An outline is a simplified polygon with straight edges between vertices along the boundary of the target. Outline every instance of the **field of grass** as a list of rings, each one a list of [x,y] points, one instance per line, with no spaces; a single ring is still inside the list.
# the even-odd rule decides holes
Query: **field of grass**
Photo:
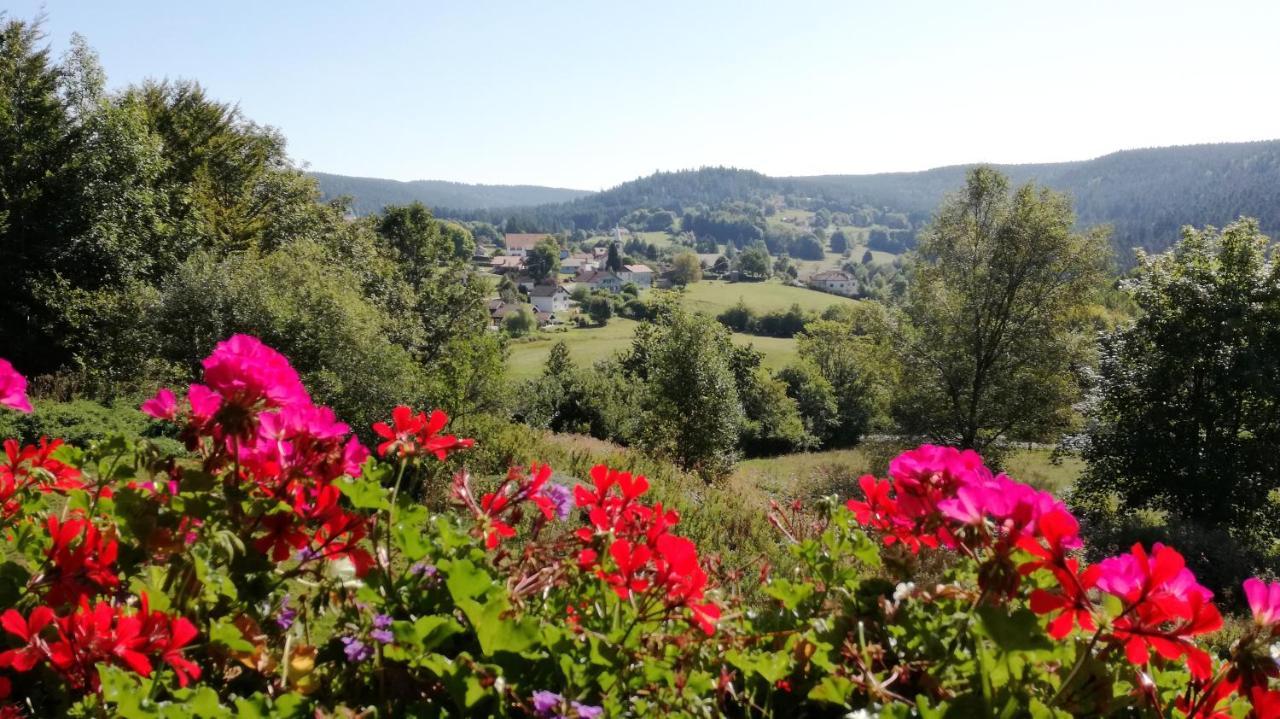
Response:
[[[806,310],[821,311],[834,304],[850,303],[854,300],[805,288],[787,286],[775,281],[755,283],[733,283],[716,280],[708,280],[689,285],[683,295],[683,305],[690,310],[714,316],[735,305],[740,298],[759,313],[788,309],[794,302]]]
[[[565,341],[570,351],[570,355],[579,366],[587,366],[598,360],[606,358],[629,345],[637,323],[626,318],[613,318],[604,328],[572,328],[562,332],[540,332],[530,338],[513,341],[510,346],[508,361],[508,378],[518,380],[534,377],[540,373],[553,345],[560,340]]]

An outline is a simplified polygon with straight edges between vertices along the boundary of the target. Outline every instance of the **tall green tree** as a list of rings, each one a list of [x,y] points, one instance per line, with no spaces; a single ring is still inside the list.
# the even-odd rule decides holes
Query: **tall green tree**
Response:
[[[674,285],[683,286],[700,281],[702,277],[701,263],[697,255],[692,252],[685,251],[676,254],[672,259],[671,280]]]
[[[754,281],[766,280],[770,275],[770,258],[768,253],[763,247],[753,246],[740,253],[734,261],[736,267],[743,279]]]
[[[623,267],[623,263],[617,242],[611,242],[608,248],[608,252],[605,266],[608,270],[616,272],[621,271]]]
[[[560,267],[560,255],[561,249],[556,240],[548,236],[536,244],[527,254],[525,261],[526,269],[535,282],[541,282],[551,277],[555,277]]]
[[[1223,229],[1186,230],[1171,254],[1142,258],[1130,291],[1141,311],[1134,322],[1103,337],[1097,391],[1084,456],[1090,465],[1076,492],[1080,504],[1098,507],[1118,499],[1122,515],[1138,509],[1158,509],[1170,515],[1169,524],[1189,523],[1206,528],[1220,527],[1254,550],[1268,550],[1280,535],[1280,507],[1273,497],[1280,488],[1280,289],[1280,265],[1267,256],[1269,242],[1253,220],[1242,220]]]
[[[896,348],[903,367],[893,414],[904,430],[936,441],[987,451],[1003,438],[1051,440],[1071,425],[1071,404],[1080,396],[1072,371],[1086,359],[1087,345],[1076,318],[1099,289],[1107,250],[1105,231],[1076,232],[1069,198],[1029,183],[1010,192],[1008,180],[990,167],[970,170],[965,190],[948,198],[921,239],[912,285],[903,307]]]
[[[675,305],[660,307],[658,322],[647,325],[649,332],[638,332],[633,344],[632,356],[640,359],[632,365],[643,365],[647,376],[644,389],[645,424],[642,440],[649,448],[669,457],[683,469],[697,472],[709,481],[725,476],[736,463],[738,443],[744,417],[731,364],[732,345],[728,331],[713,319],[687,313]]]

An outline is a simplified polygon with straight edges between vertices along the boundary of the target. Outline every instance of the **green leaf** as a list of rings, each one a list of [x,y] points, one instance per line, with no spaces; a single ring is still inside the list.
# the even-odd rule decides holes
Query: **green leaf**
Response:
[[[843,705],[847,704],[847,698],[854,689],[854,685],[851,680],[835,675],[830,675],[825,677],[811,689],[808,695],[809,699]]]
[[[976,612],[982,632],[992,639],[999,648],[1005,651],[1026,651],[1051,650],[1053,646],[1041,627],[1037,616],[1028,609],[1022,608],[1010,612],[998,607],[982,606]]]
[[[334,482],[342,494],[347,497],[355,508],[379,511],[390,509],[389,494],[377,477],[362,474],[360,478],[345,478]]]
[[[225,619],[221,619],[210,627],[209,636],[211,643],[220,644],[235,652],[253,652],[254,645],[245,639],[241,630]]]
[[[395,525],[391,528],[393,544],[409,563],[415,562],[427,556],[432,550],[431,535],[425,528],[428,512],[424,506],[414,506],[402,506],[397,509]]]
[[[794,583],[784,578],[774,578],[763,588],[766,594],[780,601],[787,610],[793,611],[804,601],[810,597],[816,589],[812,583]]]

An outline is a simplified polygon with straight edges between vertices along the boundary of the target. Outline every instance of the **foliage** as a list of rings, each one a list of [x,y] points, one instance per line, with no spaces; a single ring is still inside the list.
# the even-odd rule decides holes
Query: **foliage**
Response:
[[[144,441],[115,436],[84,450],[45,440],[34,446],[5,445],[3,517],[10,547],[4,562],[0,705],[5,714],[147,717],[314,716],[788,716],[873,711],[885,716],[925,715],[1271,716],[1278,697],[1269,646],[1280,633],[1280,587],[1249,578],[1242,588],[1255,618],[1221,659],[1206,651],[1203,638],[1224,624],[1209,595],[1170,546],[1138,546],[1094,564],[1082,563],[1077,521],[1055,497],[989,471],[976,453],[926,445],[892,460],[888,479],[860,478],[861,499],[770,509],[769,518],[790,545],[794,571],[758,573],[757,596],[676,530],[697,527],[708,505],[683,516],[654,500],[646,476],[597,465],[571,490],[543,463],[515,469],[490,482],[459,468],[449,485],[453,509],[434,514],[419,501],[435,466],[474,444],[445,432],[448,416],[398,407],[373,429],[380,442],[372,458],[328,408],[315,405],[287,360],[250,336],[235,336],[203,361],[203,382],[182,394],[161,389],[141,409],[179,432],[195,459],[178,463]],[[4,405],[27,410],[20,390],[4,394]],[[561,351],[554,373],[571,371]]]
[[[525,265],[528,272],[535,282],[541,282],[550,277],[555,277],[559,271],[560,265],[560,256],[561,248],[554,238],[548,237],[537,243],[533,249],[529,251],[525,259]]]
[[[734,266],[745,280],[759,281],[767,279],[771,275],[769,254],[763,247],[753,246],[740,253],[734,260]]]
[[[947,202],[924,237],[895,342],[902,369],[894,415],[904,430],[964,447],[989,448],[1001,439],[1051,440],[1071,424],[1071,404],[1079,397],[1070,372],[1086,355],[1076,318],[1100,285],[1105,243],[1101,233],[1074,234],[1070,204],[1066,197],[1028,184],[1010,193],[1007,178],[985,167],[971,172],[966,188]]]
[[[79,38],[60,62],[52,60],[36,25],[8,20],[0,33],[0,146],[8,148],[0,162],[0,262],[10,274],[0,291],[0,331],[10,355],[27,373],[65,377],[88,398],[108,403],[158,383],[188,378],[218,339],[239,331],[256,331],[293,355],[320,397],[363,426],[395,402],[431,403],[461,414],[494,409],[502,358],[499,340],[487,334],[486,285],[467,267],[474,240],[460,225],[436,221],[421,204],[387,208],[380,217],[349,221],[342,204],[321,204],[315,183],[290,164],[280,133],[247,120],[235,107],[215,101],[193,82],[147,82],[109,95],[95,56]]]
[[[586,310],[587,314],[594,323],[600,326],[605,326],[613,315],[613,303],[610,298],[597,295],[590,298],[586,305]]]
[[[526,336],[537,329],[537,320],[532,311],[526,306],[521,306],[518,310],[507,315],[503,321],[503,330],[512,337],[521,337]]]
[[[1135,321],[1103,336],[1095,403],[1083,453],[1090,466],[1078,489],[1078,502],[1097,512],[1114,500],[1122,514],[1144,509],[1166,512],[1170,526],[1189,524],[1204,528],[1222,527],[1242,546],[1256,554],[1270,549],[1280,534],[1280,508],[1272,496],[1280,485],[1280,393],[1273,378],[1280,376],[1280,270],[1266,255],[1269,242],[1253,221],[1244,220],[1220,230],[1188,230],[1171,254],[1144,259],[1128,287],[1141,312]]]
[[[642,404],[647,416],[642,439],[646,446],[670,458],[683,469],[697,472],[709,480],[725,476],[735,461],[743,414],[730,361],[733,351],[728,332],[715,321],[670,307],[653,323],[642,325],[635,338],[630,356],[624,361],[646,378]]]
[[[702,270],[701,263],[697,255],[691,252],[679,252],[671,259],[671,279],[673,284],[683,286],[700,281],[702,277]]]

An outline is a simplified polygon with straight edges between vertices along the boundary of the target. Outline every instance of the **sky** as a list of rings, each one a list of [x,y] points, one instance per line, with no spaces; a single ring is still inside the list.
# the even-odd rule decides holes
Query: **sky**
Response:
[[[964,1],[739,0],[364,2],[77,0],[6,0],[9,18],[30,19],[43,12],[48,41],[60,53],[76,31],[97,51],[114,89],[150,78],[193,79],[258,122],[278,127],[288,139],[290,156],[312,170],[373,177],[555,186],[597,191],[656,171],[724,164],[779,175],[845,174],[913,170],[969,162],[1021,163],[1086,159],[1125,148],[1280,138],[1280,2],[1146,0]]]

